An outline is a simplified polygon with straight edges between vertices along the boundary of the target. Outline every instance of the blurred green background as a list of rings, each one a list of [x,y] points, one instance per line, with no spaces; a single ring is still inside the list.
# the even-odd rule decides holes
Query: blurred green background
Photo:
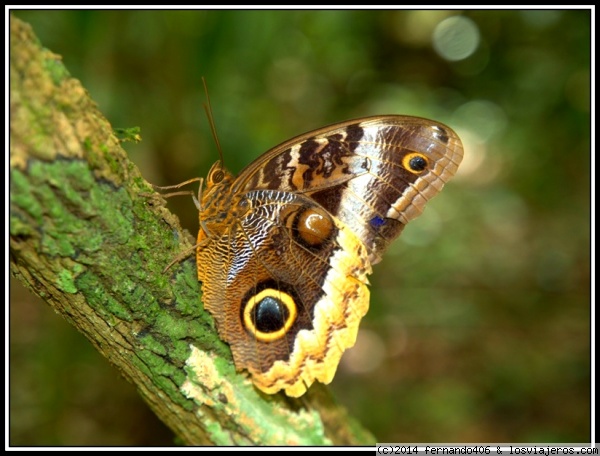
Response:
[[[590,10],[550,11],[256,11],[14,11],[14,15],[30,23],[45,47],[63,56],[66,67],[88,90],[114,127],[141,127],[143,142],[124,146],[149,182],[165,186],[206,174],[218,155],[202,107],[205,98],[200,77],[206,77],[226,165],[236,173],[267,149],[297,134],[349,118],[381,114],[411,114],[440,120],[457,131],[465,143],[465,159],[457,177],[404,232],[372,275],[371,310],[364,320],[357,346],[346,355],[332,386],[338,399],[383,442],[583,442],[591,440],[590,201]],[[134,390],[73,328],[13,281],[11,288],[10,330],[10,444],[15,445],[172,445],[174,437],[150,412]],[[197,230],[197,211],[189,198],[176,198],[169,203],[191,233]]]

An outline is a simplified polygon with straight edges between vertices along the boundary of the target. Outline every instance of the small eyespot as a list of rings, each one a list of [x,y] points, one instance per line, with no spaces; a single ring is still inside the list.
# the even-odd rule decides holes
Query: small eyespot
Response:
[[[384,218],[378,215],[375,215],[370,221],[371,226],[376,229],[378,229],[382,226],[385,225],[386,221]]]
[[[409,153],[403,158],[402,163],[406,170],[414,174],[420,174],[429,167],[429,162],[425,155],[416,152],[414,153]]]

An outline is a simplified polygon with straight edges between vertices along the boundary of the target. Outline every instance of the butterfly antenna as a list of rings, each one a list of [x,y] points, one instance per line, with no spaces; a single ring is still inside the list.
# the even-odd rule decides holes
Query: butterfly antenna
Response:
[[[203,104],[209,123],[213,137],[217,147],[220,158],[221,165],[224,166],[224,163],[222,151],[216,130],[216,129],[212,112],[212,109],[206,81],[204,77],[202,77],[202,81],[204,86],[205,93],[207,102]]]

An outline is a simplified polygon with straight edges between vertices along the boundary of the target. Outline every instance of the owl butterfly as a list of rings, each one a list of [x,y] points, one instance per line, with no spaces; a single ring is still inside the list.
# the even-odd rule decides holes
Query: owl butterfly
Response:
[[[315,380],[327,384],[332,380],[343,352],[355,344],[359,323],[369,307],[368,275],[392,240],[400,234],[406,224],[421,213],[427,201],[438,193],[457,170],[463,155],[461,140],[449,127],[426,119],[403,116],[378,116],[338,123],[294,138],[266,152],[235,177],[218,162],[210,169],[200,200],[200,227],[197,251],[198,277],[202,283],[204,304],[215,320],[220,337],[230,345],[236,369],[249,371],[256,387],[269,394],[283,390],[291,397],[300,397]]]

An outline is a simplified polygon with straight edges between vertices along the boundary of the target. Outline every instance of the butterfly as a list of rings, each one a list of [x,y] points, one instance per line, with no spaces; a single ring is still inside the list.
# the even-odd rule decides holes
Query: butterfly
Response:
[[[331,382],[344,351],[355,344],[360,321],[369,308],[368,276],[388,246],[455,174],[463,156],[463,147],[459,138],[449,127],[424,118],[391,115],[362,118],[339,123],[300,135],[266,152],[235,177],[218,160],[210,170],[199,198],[199,229],[197,251],[198,278],[202,284],[204,308],[213,316],[220,338],[230,345],[236,369],[248,371],[256,388],[270,395],[282,390],[290,397],[299,397],[316,381],[327,384]]]

